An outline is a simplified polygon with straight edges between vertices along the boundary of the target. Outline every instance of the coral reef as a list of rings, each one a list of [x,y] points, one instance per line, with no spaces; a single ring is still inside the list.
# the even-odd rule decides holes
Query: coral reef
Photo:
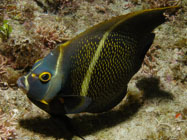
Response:
[[[38,5],[39,6],[45,11],[43,12],[48,12],[61,13],[63,15],[71,14],[71,13],[76,11],[78,7],[78,5],[76,1],[74,0],[44,0],[46,1],[42,0],[34,0]]]
[[[43,57],[52,49],[57,45],[66,41],[78,34],[87,28],[97,23],[115,16],[125,14],[129,12],[141,9],[167,6],[181,4],[182,8],[177,15],[169,18],[170,21],[162,25],[154,31],[156,35],[155,41],[147,54],[141,69],[132,79],[128,85],[129,97],[123,100],[120,105],[116,107],[112,110],[103,114],[84,114],[70,115],[75,122],[80,134],[88,140],[98,139],[99,140],[136,140],[144,139],[151,140],[166,139],[185,140],[187,136],[187,110],[186,106],[187,94],[186,90],[187,80],[187,46],[186,32],[187,26],[186,22],[187,12],[187,5],[186,1],[174,0],[133,0],[129,1],[119,0],[81,0],[79,1],[73,0],[1,0],[0,5],[0,28],[1,32],[0,45],[0,140],[8,140],[13,139],[18,140],[23,139],[34,140],[71,139],[79,139],[68,134],[65,130],[58,130],[45,113],[29,102],[25,95],[16,87],[16,81],[19,76],[29,71],[35,61]],[[6,33],[1,30],[6,29]],[[12,31],[7,28],[12,28]]]

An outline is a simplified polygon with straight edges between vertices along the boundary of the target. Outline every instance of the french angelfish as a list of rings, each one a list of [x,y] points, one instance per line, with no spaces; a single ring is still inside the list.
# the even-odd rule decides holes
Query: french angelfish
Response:
[[[117,105],[124,97],[127,91],[127,85],[132,77],[140,68],[146,54],[154,40],[155,35],[152,31],[158,26],[166,21],[166,17],[162,13],[167,12],[170,14],[174,14],[179,8],[177,5],[172,7],[159,8],[153,9],[143,10],[120,16],[114,17],[111,19],[100,23],[94,26],[70,40],[64,43],[59,45],[44,58],[36,62],[28,74],[18,79],[18,86],[23,89],[30,100],[40,108],[53,115],[61,115],[84,112],[98,113],[106,111]]]

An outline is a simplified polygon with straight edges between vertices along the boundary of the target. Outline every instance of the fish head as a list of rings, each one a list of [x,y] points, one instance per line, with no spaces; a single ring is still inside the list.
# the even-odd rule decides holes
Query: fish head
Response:
[[[59,54],[58,49],[55,49],[55,50],[48,54],[45,58],[40,60],[35,63],[29,73],[24,76],[20,77],[17,82],[18,86],[27,94],[27,96],[33,100],[42,102],[42,103],[46,104],[52,100],[59,92],[61,90],[63,78],[63,74],[59,60]]]

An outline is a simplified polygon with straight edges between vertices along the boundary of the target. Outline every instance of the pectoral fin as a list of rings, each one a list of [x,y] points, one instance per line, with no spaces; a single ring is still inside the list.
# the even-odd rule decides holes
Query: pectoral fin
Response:
[[[90,105],[91,101],[92,101],[91,98],[83,96],[69,95],[71,96],[63,96],[63,95],[60,97],[59,98],[64,105],[65,110],[67,113],[68,114],[72,114],[77,113],[84,112],[86,108]]]

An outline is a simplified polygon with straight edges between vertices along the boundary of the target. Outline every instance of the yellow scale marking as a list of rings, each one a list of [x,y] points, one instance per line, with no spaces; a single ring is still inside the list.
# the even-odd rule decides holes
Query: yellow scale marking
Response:
[[[92,59],[86,74],[84,78],[83,82],[81,86],[81,91],[80,95],[82,96],[86,96],[88,93],[89,84],[91,79],[91,76],[93,72],[95,66],[98,60],[101,53],[102,49],[104,46],[105,41],[107,38],[110,32],[122,22],[126,19],[122,19],[124,20],[121,20],[118,22],[107,31],[106,32],[103,36],[100,42],[99,43],[98,47],[93,58],[94,59]]]

